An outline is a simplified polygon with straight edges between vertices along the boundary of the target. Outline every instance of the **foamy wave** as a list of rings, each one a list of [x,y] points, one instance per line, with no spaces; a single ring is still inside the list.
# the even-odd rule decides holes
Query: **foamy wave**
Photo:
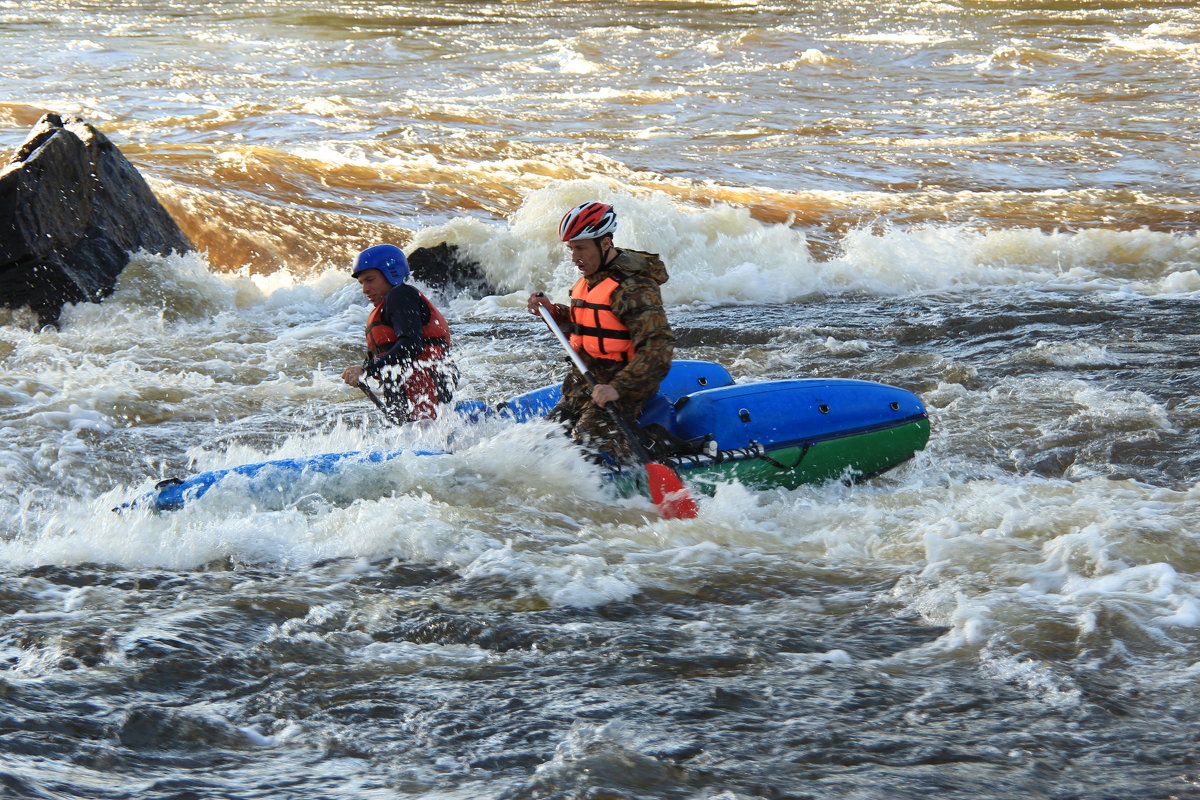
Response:
[[[862,34],[854,33],[831,37],[846,41],[871,43],[876,44],[895,44],[911,46],[931,45],[951,41],[951,37],[936,32],[912,30],[908,31]]]
[[[1069,342],[1055,343],[1039,341],[1027,356],[1035,362],[1065,367],[1077,367],[1121,364],[1120,360],[1109,353],[1106,345],[1096,345],[1088,343]]]
[[[606,67],[588,58],[565,42],[553,41],[548,44],[560,48],[548,59],[556,65],[556,70],[564,74],[583,75],[609,70]]]
[[[977,71],[984,73],[994,71],[1034,72],[1041,68],[1057,66],[1076,62],[1078,59],[1063,54],[1026,46],[1020,47],[1006,45],[997,48],[981,63],[977,67]]]
[[[948,649],[977,648],[997,673],[1014,675],[1021,670],[1010,655],[1061,646],[1063,642],[1121,638],[1134,644],[1144,637],[1167,644],[1176,630],[1196,627],[1197,585],[1176,572],[1182,567],[1175,543],[1186,540],[1198,514],[1196,491],[1180,493],[1101,479],[1080,482],[982,481],[954,487],[943,496],[943,508],[932,512],[901,538],[924,546],[923,570],[899,583],[895,593],[930,622],[952,627],[941,644]]]
[[[1113,34],[1107,34],[1108,46],[1115,50],[1135,53],[1140,56],[1153,55],[1165,55],[1177,57],[1187,60],[1193,60],[1200,55],[1200,44],[1165,37],[1174,36],[1191,38],[1195,36],[1195,30],[1175,25],[1152,25],[1147,28],[1142,36],[1120,36]]]
[[[833,260],[831,268],[843,288],[882,294],[970,287],[1018,285],[1101,291],[1129,291],[1150,295],[1189,291],[1200,262],[1200,248],[1195,235],[1146,231],[1089,230],[1076,233],[1045,232],[1031,229],[977,231],[951,226],[908,229],[889,229],[882,233],[854,230],[843,240],[843,258]]]
[[[634,194],[618,184],[604,181],[562,181],[530,193],[505,227],[467,218],[418,232],[415,245],[451,241],[484,266],[492,282],[507,294],[544,289],[562,297],[578,276],[556,236],[557,221],[566,209],[593,198],[614,204],[620,219],[617,244],[661,254],[672,277],[662,290],[665,302],[709,304],[787,302],[822,294],[859,293],[886,295],[987,286],[1039,286],[1094,291],[1129,291],[1149,295],[1188,293],[1200,290],[1200,245],[1195,234],[1148,231],[1088,230],[1076,233],[1048,232],[1033,229],[979,230],[954,225],[852,230],[841,239],[841,255],[823,262],[813,258],[803,229],[758,221],[743,207],[717,203],[703,208],[681,205],[662,193]]]

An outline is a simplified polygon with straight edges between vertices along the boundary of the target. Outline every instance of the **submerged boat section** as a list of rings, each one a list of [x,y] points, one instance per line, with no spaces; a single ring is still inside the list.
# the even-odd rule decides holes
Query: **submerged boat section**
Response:
[[[655,456],[703,491],[733,480],[754,488],[792,487],[835,479],[850,481],[869,478],[908,460],[928,443],[930,428],[925,406],[915,394],[897,387],[863,380],[815,378],[737,384],[723,366],[711,362],[678,360],[637,421]],[[238,475],[255,494],[282,492],[301,476],[335,475],[355,465],[387,462],[403,454],[398,451],[330,453],[244,465],[160,482],[152,491],[125,506],[151,505],[156,511],[175,510],[204,495],[214,485]],[[501,417],[519,423],[544,416],[560,398],[560,386],[552,385],[509,398],[494,408],[476,400],[458,403],[455,410],[467,420]],[[618,471],[615,476],[619,486],[638,487],[639,479]],[[412,455],[446,455],[444,451],[413,451]]]

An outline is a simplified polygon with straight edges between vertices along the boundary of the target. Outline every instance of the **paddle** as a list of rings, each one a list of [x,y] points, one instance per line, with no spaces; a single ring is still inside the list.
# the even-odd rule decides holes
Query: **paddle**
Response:
[[[664,464],[653,462],[627,421],[620,413],[613,402],[603,407],[627,441],[635,456],[645,469],[651,498],[666,519],[694,519],[698,513],[697,506],[678,476],[671,468]],[[575,349],[571,345],[546,307],[540,304],[537,309],[550,329],[566,350],[574,364],[591,388],[597,385],[596,379],[583,363]]]
[[[388,421],[393,425],[398,424],[393,418],[384,404],[368,385],[360,378],[357,385],[370,400],[383,414]]]

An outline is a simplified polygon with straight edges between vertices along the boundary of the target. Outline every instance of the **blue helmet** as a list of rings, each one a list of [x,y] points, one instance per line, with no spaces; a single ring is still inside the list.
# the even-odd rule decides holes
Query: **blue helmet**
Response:
[[[408,263],[404,253],[400,248],[390,244],[380,244],[368,248],[360,252],[355,259],[352,269],[352,277],[356,277],[361,273],[370,269],[376,269],[380,271],[388,282],[394,286],[403,283],[410,273]]]

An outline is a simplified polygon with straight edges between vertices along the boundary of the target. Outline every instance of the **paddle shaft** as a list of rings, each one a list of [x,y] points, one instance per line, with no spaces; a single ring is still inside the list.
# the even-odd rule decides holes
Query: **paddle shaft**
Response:
[[[397,424],[392,417],[385,405],[368,385],[360,379],[357,385],[360,389],[381,412],[388,421],[393,424]]]
[[[587,368],[577,352],[566,337],[548,309],[543,305],[538,304],[538,310],[546,323],[567,352],[575,366],[587,382],[590,387],[595,388],[597,382],[593,374]],[[615,406],[615,402],[610,402],[603,407],[628,442],[633,453],[643,465],[650,462],[651,458],[630,426],[628,422]]]

